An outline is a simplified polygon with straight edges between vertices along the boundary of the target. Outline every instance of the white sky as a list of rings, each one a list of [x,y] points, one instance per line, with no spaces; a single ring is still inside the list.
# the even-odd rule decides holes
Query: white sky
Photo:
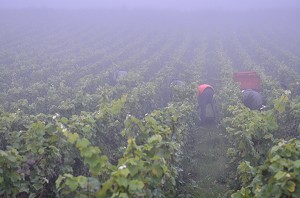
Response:
[[[246,10],[272,8],[300,8],[300,0],[0,0],[0,8],[17,8],[36,7],[59,8],[77,9],[84,8],[82,9],[91,8],[105,8],[118,7],[131,9],[132,8],[141,8],[139,7],[148,8],[168,9],[177,10],[195,10],[199,9],[230,10]]]

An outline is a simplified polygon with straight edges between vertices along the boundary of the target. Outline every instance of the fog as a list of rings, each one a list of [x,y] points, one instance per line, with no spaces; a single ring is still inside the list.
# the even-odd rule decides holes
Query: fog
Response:
[[[293,192],[299,194],[299,161],[287,161],[300,158],[286,140],[299,137],[300,123],[299,107],[300,101],[300,0],[0,0],[0,179],[0,197],[105,197],[226,197],[254,179],[257,192],[267,188],[277,176],[254,167],[277,167],[280,162],[295,165],[286,172],[284,168],[277,173],[284,173],[287,185],[283,186],[281,177],[274,185],[275,193],[280,186],[290,194],[277,197],[291,197]],[[238,87],[238,83],[233,83],[233,75],[241,71],[252,71],[244,74],[259,74],[262,84],[257,80],[254,88],[261,92],[267,112],[253,112],[243,107],[241,90],[254,87]],[[270,153],[271,146],[279,142],[277,138],[285,138],[276,149],[281,153],[280,145],[287,146],[284,156],[296,155],[286,159],[281,156],[271,166],[261,164]],[[199,88],[201,84],[209,84],[216,92],[205,96],[208,108],[202,105]],[[261,187],[257,179],[269,177],[267,187]],[[280,155],[266,159],[267,164]],[[239,166],[244,159],[250,164]],[[264,174],[255,177],[252,172]],[[270,195],[255,197],[275,197]]]
[[[0,8],[30,8],[35,7],[67,9],[78,9],[101,8],[123,8],[127,9],[146,8],[157,9],[178,10],[182,11],[199,10],[253,10],[281,8],[299,8],[300,4],[300,1],[296,0],[225,0],[158,0],[92,0],[26,0],[1,0]]]

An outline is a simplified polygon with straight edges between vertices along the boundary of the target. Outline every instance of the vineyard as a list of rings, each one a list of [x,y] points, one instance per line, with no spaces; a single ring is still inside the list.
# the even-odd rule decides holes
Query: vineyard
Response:
[[[0,197],[34,198],[47,197],[183,197],[231,197],[235,198],[266,197],[300,197],[300,34],[299,13],[292,12],[280,14],[248,13],[233,15],[209,13],[197,14],[155,12],[151,14],[146,11],[62,11],[41,9],[12,11],[2,10],[0,16]],[[233,73],[239,71],[257,71],[262,81],[262,92],[267,108],[262,111],[252,111],[242,104],[239,85],[233,79]],[[200,124],[196,87],[204,82],[214,86],[219,115],[216,123],[204,126]],[[116,70],[128,71],[126,75],[116,80],[112,78]],[[185,85],[169,85],[174,80],[181,80]]]

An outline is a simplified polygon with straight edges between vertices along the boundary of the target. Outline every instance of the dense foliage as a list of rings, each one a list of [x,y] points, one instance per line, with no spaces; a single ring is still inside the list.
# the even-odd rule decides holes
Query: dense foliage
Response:
[[[299,149],[300,151],[300,141],[296,139],[291,139],[287,141],[282,140],[276,145],[271,148],[267,156],[265,161],[262,165],[255,167],[251,166],[247,160],[239,165],[238,169],[244,184],[248,184],[249,185],[233,194],[232,198],[247,197],[300,197],[300,187],[299,189],[300,182],[299,178],[300,170]]]

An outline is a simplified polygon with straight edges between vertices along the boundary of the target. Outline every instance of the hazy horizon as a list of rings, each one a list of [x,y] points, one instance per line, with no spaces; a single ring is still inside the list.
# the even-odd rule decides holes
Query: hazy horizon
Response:
[[[219,0],[203,0],[199,1],[195,0],[154,0],[150,1],[132,0],[104,0],[100,1],[94,0],[87,0],[83,1],[77,0],[54,0],[50,1],[46,0],[0,0],[0,9],[12,9],[35,8],[63,9],[97,9],[101,8],[108,9],[114,8],[121,9],[155,9],[164,10],[187,11],[212,10],[229,11],[239,11],[279,9],[300,9],[300,1],[296,0],[278,0],[274,1],[270,0],[254,0],[250,1],[230,0],[225,1]]]

